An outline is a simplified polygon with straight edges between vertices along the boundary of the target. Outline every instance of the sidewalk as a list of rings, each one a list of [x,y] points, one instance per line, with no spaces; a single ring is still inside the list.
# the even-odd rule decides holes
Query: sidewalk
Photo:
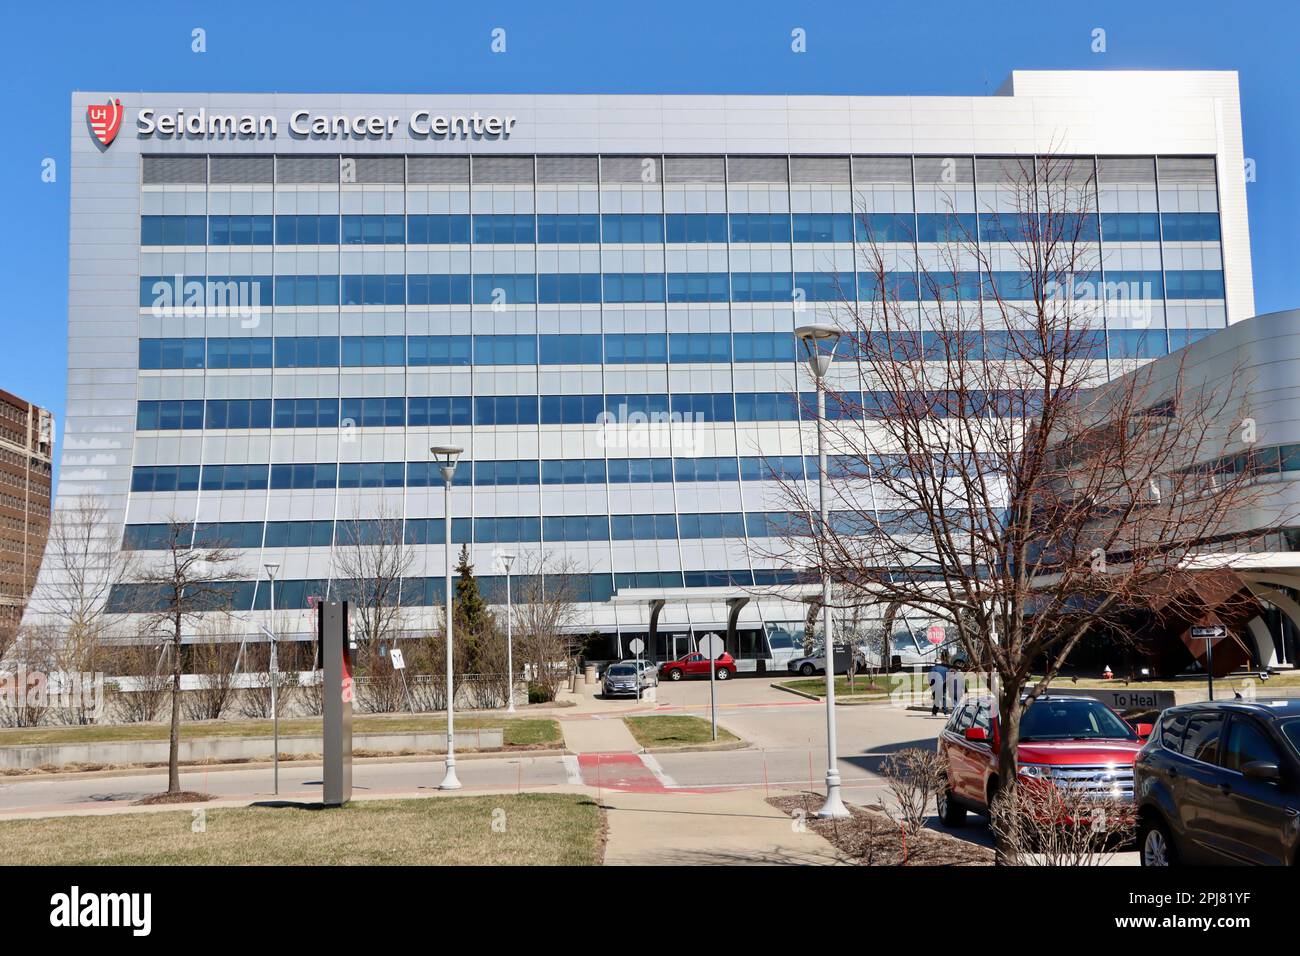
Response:
[[[602,795],[609,826],[605,865],[835,865],[848,863],[828,841],[769,805],[759,791],[739,790],[705,794],[662,791],[655,793],[606,791]]]
[[[574,754],[617,753],[639,753],[641,748],[619,715],[606,718],[592,718],[569,720],[559,718],[566,748]]]

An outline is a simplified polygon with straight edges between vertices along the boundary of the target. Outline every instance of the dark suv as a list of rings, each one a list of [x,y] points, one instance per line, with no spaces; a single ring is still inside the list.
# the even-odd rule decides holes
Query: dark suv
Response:
[[[1138,842],[1143,866],[1165,866],[1178,863],[1295,864],[1300,843],[1300,699],[1252,702],[1235,700],[1182,705],[1164,711],[1135,764],[1135,795],[1138,808]]]

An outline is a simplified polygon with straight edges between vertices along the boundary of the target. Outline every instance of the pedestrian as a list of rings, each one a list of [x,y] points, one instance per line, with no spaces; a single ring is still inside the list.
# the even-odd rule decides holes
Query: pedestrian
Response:
[[[945,650],[940,653],[938,662],[930,670],[930,683],[932,699],[931,715],[936,716],[941,708],[945,717],[950,713],[949,692],[949,653]]]

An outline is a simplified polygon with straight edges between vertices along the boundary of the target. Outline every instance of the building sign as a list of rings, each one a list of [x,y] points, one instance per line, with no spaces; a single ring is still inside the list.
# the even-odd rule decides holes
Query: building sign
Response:
[[[394,114],[327,114],[306,110],[292,110],[287,125],[287,134],[298,139],[392,139],[402,128],[413,139],[507,139],[517,122],[517,117],[475,112],[468,114],[440,114],[421,108],[405,116]],[[181,109],[165,112],[142,107],[136,113],[136,131],[140,138],[229,139],[233,138],[274,139],[282,132],[279,118],[272,114],[229,114],[209,113],[204,107],[192,112]],[[117,124],[121,123],[121,105],[117,100]],[[92,106],[91,111],[103,108]]]
[[[120,129],[123,111],[120,99],[114,99],[105,104],[93,104],[87,107],[87,117],[93,136],[105,147],[111,144]]]

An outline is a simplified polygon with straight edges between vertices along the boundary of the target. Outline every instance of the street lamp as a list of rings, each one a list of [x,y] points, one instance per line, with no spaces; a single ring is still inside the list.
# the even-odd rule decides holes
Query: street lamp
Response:
[[[512,608],[511,585],[511,568],[517,556],[513,553],[506,552],[499,554],[499,558],[504,568],[506,580],[507,614],[507,688],[508,701],[507,713],[515,714],[514,695],[514,676],[512,658]]]
[[[277,638],[275,632],[275,595],[274,590],[275,576],[280,567],[279,563],[269,562],[264,564],[270,583],[269,593],[270,623],[268,634],[270,641],[270,651],[269,660],[271,687],[271,706],[273,714],[273,793],[278,795],[278,673]]]
[[[828,497],[826,487],[827,459],[824,432],[824,422],[826,410],[825,381],[841,332],[832,326],[814,324],[797,328],[795,334],[803,345],[805,358],[815,381],[817,393],[817,435],[819,466],[819,532],[825,545],[828,525]],[[840,789],[840,776],[837,765],[837,751],[834,683],[834,649],[831,613],[830,578],[826,563],[822,561],[821,577],[822,593],[823,639],[825,657],[827,742],[826,800],[816,815],[821,818],[845,818],[850,815],[842,800]]]
[[[459,446],[432,446],[430,452],[445,482],[444,524],[445,528],[445,603],[446,625],[446,690],[447,740],[446,773],[439,786],[439,790],[456,790],[461,788],[455,769],[454,734],[453,632],[452,578],[452,540],[451,487],[458,460],[464,450]]]

